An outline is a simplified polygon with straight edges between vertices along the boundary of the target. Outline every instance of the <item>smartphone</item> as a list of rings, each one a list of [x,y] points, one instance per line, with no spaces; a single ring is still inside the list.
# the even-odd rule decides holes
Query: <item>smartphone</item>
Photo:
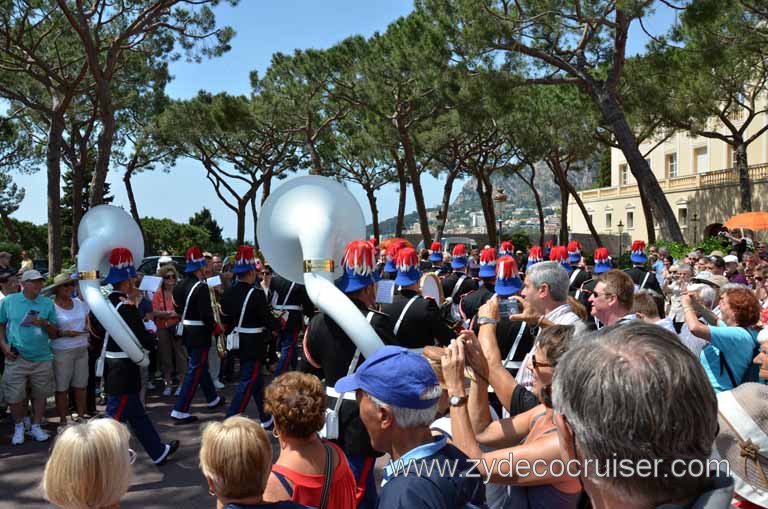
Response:
[[[519,313],[519,305],[517,300],[513,299],[504,299],[499,301],[499,314],[502,316],[507,316]]]

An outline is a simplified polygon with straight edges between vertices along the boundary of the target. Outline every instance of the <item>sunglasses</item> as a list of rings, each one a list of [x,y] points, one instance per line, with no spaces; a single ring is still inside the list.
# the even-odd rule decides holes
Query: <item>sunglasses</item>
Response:
[[[548,363],[537,362],[536,356],[535,353],[532,357],[532,365],[534,369],[537,369],[547,367],[552,367],[552,365]]]
[[[262,274],[260,275],[265,276],[271,276],[272,274],[271,272],[267,272],[265,271],[260,273]]]
[[[165,280],[169,280],[176,279],[176,276],[172,275],[167,275],[162,278]]]

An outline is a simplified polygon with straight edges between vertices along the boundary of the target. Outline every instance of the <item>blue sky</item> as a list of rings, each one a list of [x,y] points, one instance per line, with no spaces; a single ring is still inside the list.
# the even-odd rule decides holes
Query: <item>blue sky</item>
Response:
[[[182,62],[175,63],[171,70],[175,78],[167,90],[173,98],[190,98],[200,90],[238,94],[250,94],[249,73],[254,69],[263,75],[274,52],[290,53],[296,48],[326,48],[353,34],[370,35],[376,31],[384,31],[389,23],[412,11],[413,0],[329,0],[322,2],[303,0],[242,0],[237,8],[222,5],[215,10],[219,24],[233,26],[237,33],[232,50],[223,56],[197,64]],[[204,206],[209,208],[223,228],[225,236],[234,237],[236,232],[236,216],[218,200],[205,177],[201,166],[193,161],[181,160],[171,173],[152,172],[135,176],[133,182],[140,215],[185,221]],[[46,222],[45,172],[41,171],[33,175],[15,177],[16,181],[27,189],[27,196],[14,217],[39,223]],[[393,185],[384,188],[378,195],[380,216],[383,220],[396,214],[397,207],[397,188]],[[653,34],[663,33],[673,21],[675,14],[666,8],[647,18],[645,26]],[[423,182],[427,206],[435,206],[442,196],[442,183],[426,175]],[[115,196],[115,204],[128,207],[120,172],[111,172],[108,178]],[[641,51],[647,39],[638,24],[634,24],[630,39],[630,53]],[[352,189],[369,221],[370,215],[365,194],[353,185]],[[250,217],[246,227],[246,239],[252,239],[253,226]],[[407,211],[416,209],[409,189]],[[454,196],[461,189],[461,182],[454,187]]]

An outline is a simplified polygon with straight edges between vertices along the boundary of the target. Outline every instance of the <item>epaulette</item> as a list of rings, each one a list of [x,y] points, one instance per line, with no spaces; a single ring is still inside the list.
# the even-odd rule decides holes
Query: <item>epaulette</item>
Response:
[[[368,308],[367,310],[377,315],[379,315],[385,317],[390,317],[390,315],[381,311],[372,308]]]

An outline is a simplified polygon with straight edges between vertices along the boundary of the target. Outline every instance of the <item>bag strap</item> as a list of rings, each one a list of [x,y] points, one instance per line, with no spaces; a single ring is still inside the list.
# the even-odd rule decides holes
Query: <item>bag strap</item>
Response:
[[[197,287],[198,286],[203,282],[199,281],[194,284],[189,293],[186,299],[186,300],[181,320],[182,324],[186,316],[186,315],[191,298],[192,295]]]
[[[465,273],[464,275],[460,276],[456,283],[453,290],[451,294],[452,301],[455,297],[461,286],[463,282],[468,277]]]
[[[393,330],[394,335],[397,336],[399,330],[403,320],[408,310],[415,301],[421,296],[415,295],[409,300],[401,312]]]
[[[570,277],[569,284],[570,285],[572,285],[576,279],[576,278],[581,271],[581,269],[578,269],[574,270]]]
[[[650,272],[646,272],[645,276],[639,288],[641,290],[643,290],[650,276]]]
[[[326,509],[329,500],[330,490],[333,474],[333,456],[331,447],[325,442],[323,442],[326,455],[325,470],[325,476],[319,509]]]
[[[352,361],[351,361],[348,369],[347,376],[353,374],[357,367],[361,354],[360,350],[356,348]],[[334,406],[334,412],[338,413],[342,403],[343,399],[345,393],[340,393],[338,397]],[[369,311],[366,317],[367,322],[370,324],[372,319],[374,315],[374,311]]]
[[[105,327],[105,334],[103,342],[102,350],[100,355],[99,360],[103,363],[106,356],[107,347],[110,336],[108,331]],[[125,303],[122,301],[115,306],[115,311],[118,311],[121,306]]]
[[[249,300],[255,288],[253,287],[252,287],[247,294],[244,302],[241,311],[237,327],[238,331],[241,328],[246,308]]]
[[[526,322],[522,321],[519,331],[513,344],[505,360],[504,364],[506,367],[506,363],[512,360],[526,329]]]
[[[296,283],[294,282],[292,282],[287,293],[285,298],[283,301],[282,305],[286,305],[291,294],[293,290]]]

